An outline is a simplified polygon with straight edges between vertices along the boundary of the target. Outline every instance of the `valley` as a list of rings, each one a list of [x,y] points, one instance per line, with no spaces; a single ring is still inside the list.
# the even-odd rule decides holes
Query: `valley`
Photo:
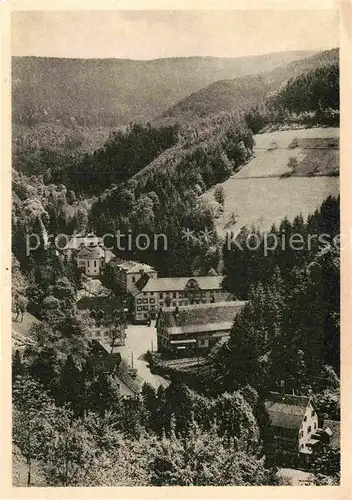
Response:
[[[27,470],[27,485],[62,486],[254,486],[295,484],[302,476],[296,469],[311,470],[310,484],[319,484],[322,473],[330,485],[339,482],[340,376],[340,252],[337,244],[326,244],[340,233],[339,162],[339,49],[315,51],[291,51],[244,57],[169,57],[152,60],[23,57],[13,58],[12,247],[12,358],[14,481],[22,481],[24,466]],[[312,244],[293,249],[290,236],[327,235],[323,242],[316,238]],[[269,249],[266,237],[269,230],[279,244]]]
[[[15,57],[12,64],[13,120],[16,124],[35,125],[52,122],[70,127],[78,125],[115,127],[128,124],[132,121],[147,121],[159,115],[182,99],[217,80],[240,77],[244,75],[270,71],[275,68],[312,55],[312,51],[288,51],[286,52],[239,58],[194,57],[164,58],[153,60],[107,59],[79,59],[32,57]]]

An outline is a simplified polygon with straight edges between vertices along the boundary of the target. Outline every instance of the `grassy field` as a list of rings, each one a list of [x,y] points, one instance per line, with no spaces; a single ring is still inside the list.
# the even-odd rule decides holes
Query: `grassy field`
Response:
[[[27,336],[30,329],[33,324],[39,324],[40,322],[39,320],[29,313],[27,311],[23,316],[23,321],[21,322],[14,319],[16,316],[13,312],[12,317],[12,327],[13,331],[17,332],[17,333],[26,337]]]
[[[335,196],[339,195],[339,151],[338,146],[339,128],[314,128],[312,129],[288,130],[256,135],[255,139],[254,158],[246,165],[222,184],[225,191],[225,199],[224,212],[217,222],[217,228],[220,234],[224,234],[226,230],[232,230],[236,232],[244,225],[249,227],[254,226],[267,231],[273,223],[279,223],[286,215],[290,221],[297,215],[302,214],[305,218],[319,207],[323,200],[330,195]],[[215,187],[204,194],[204,198],[213,199]],[[237,217],[236,226],[230,222],[233,212]]]

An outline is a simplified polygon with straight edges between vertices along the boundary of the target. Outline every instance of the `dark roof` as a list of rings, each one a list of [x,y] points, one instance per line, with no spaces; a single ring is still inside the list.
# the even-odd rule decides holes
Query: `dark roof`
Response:
[[[144,271],[145,272],[155,272],[155,269],[151,266],[147,264],[137,262],[133,261],[126,261],[118,257],[115,257],[111,259],[110,264],[112,267],[117,267],[123,270],[127,273],[140,273]]]
[[[114,253],[109,250],[105,250],[101,247],[97,245],[96,245],[92,247],[85,247],[81,249],[78,253],[78,258],[87,259],[97,259],[104,258],[107,263],[115,257]]]
[[[143,289],[150,279],[149,275],[147,273],[143,273],[141,277],[137,280],[135,284],[136,288],[140,291]]]
[[[265,407],[269,415],[271,425],[274,426],[292,429],[299,429],[307,408],[310,402],[310,398],[305,396],[300,396],[284,394],[274,392],[270,392],[266,401],[265,402]]]
[[[336,449],[336,450],[340,449],[340,421],[326,420],[324,420],[323,429],[324,430],[328,428],[330,428],[332,432],[332,433],[331,437],[329,441],[329,445],[332,449]]]
[[[201,276],[199,277],[185,277],[163,278],[154,278],[149,280],[143,291],[152,291],[156,292],[163,291],[183,291],[188,283],[193,281],[197,283],[201,290],[221,290],[221,284],[225,276]]]
[[[84,247],[89,246],[92,242],[96,244],[100,243],[102,239],[101,237],[97,237],[94,233],[89,233],[91,234],[83,235],[73,235],[67,245],[66,249],[77,249],[83,246]]]
[[[210,330],[223,329],[231,329],[232,324],[235,317],[242,309],[247,302],[242,301],[231,301],[227,302],[222,302],[207,304],[192,305],[179,307],[176,315],[176,308],[170,308],[164,309],[161,313],[165,325],[170,333],[189,333],[189,331],[202,331],[202,329]]]

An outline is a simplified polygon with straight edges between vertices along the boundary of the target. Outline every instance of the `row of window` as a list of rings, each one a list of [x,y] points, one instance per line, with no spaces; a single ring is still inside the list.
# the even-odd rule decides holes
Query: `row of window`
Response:
[[[311,417],[315,416],[315,410],[311,410]],[[307,417],[305,414],[304,419],[304,421],[307,421]]]
[[[180,291],[178,292],[159,292],[159,298],[162,299],[165,297],[169,297],[172,295],[173,298],[177,298],[177,293],[179,298],[183,298],[184,297],[184,293]],[[143,294],[145,297],[148,293],[148,292],[143,292]],[[150,295],[153,296],[154,294],[154,292],[149,292]],[[202,294],[200,292],[199,296],[201,296],[198,298],[202,298]],[[212,298],[216,299],[213,293]]]
[[[164,304],[166,307],[170,307],[185,306],[191,304],[206,304],[207,302],[204,298],[201,302],[200,300],[188,301],[187,299],[183,301],[174,301],[170,303],[159,302],[159,307],[164,307]],[[144,304],[148,304],[148,299],[137,299],[137,304]],[[155,310],[155,302],[154,298],[149,300],[151,310]],[[146,305],[144,307],[143,305],[143,310],[148,310],[148,306]],[[138,305],[137,307],[137,311],[142,310]]]
[[[308,426],[307,430],[307,434],[310,434],[312,431],[312,427],[310,426]],[[301,430],[300,435],[301,438],[303,438],[304,434],[304,430]],[[314,430],[316,430],[317,426],[316,422],[314,422]]]
[[[92,260],[87,260],[87,267],[91,267],[90,264],[92,263],[93,265],[91,266],[95,268],[97,267],[97,260],[91,261]],[[85,261],[81,260],[80,262],[79,260],[79,265],[81,266],[85,265]],[[102,260],[101,265],[103,268],[104,263]]]
[[[185,299],[184,302],[181,300],[177,301],[179,302],[173,301],[172,304],[175,308],[177,305],[182,306],[182,305],[186,305],[190,302],[192,304],[206,304],[207,302],[206,298],[202,298],[201,300],[199,299],[196,300],[192,299]],[[148,303],[148,299],[137,299],[137,304],[146,304]],[[149,302],[151,304],[155,304],[155,299],[150,297]],[[159,306],[163,306],[165,302],[159,302]],[[167,306],[171,305],[171,304],[170,300],[168,304],[165,303]]]
[[[168,344],[168,340],[165,338],[159,335],[158,337],[159,341],[162,345],[167,346]],[[200,346],[207,347],[209,342],[208,339],[201,339],[198,341]]]
[[[137,311],[148,311],[149,309],[149,307],[147,306],[137,306]],[[155,305],[152,305],[150,308],[150,310],[155,311]]]
[[[137,299],[137,303],[139,304],[143,303],[146,304],[148,303],[148,299]],[[155,303],[155,299],[149,299],[149,301],[152,305],[153,304]]]

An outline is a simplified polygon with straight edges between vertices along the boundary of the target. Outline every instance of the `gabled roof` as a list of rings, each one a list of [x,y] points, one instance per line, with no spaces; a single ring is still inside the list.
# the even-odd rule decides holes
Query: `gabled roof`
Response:
[[[109,250],[103,250],[105,249],[97,245],[93,247],[84,247],[78,252],[77,257],[83,259],[96,259],[105,258],[105,261],[108,262],[116,256]]]
[[[102,248],[98,246],[93,246],[95,247],[87,247],[80,250],[78,254],[78,258],[95,259],[100,259],[100,258],[104,257],[105,253],[103,249]]]
[[[84,297],[106,297],[114,295],[111,290],[102,285],[101,281],[98,279],[86,279],[81,288],[77,291],[76,298],[77,302]]]
[[[247,302],[242,301],[233,301],[229,302],[222,302],[206,304],[183,306],[179,307],[176,315],[175,308],[167,308],[161,311],[160,316],[163,320],[169,334],[191,333],[193,332],[223,330],[230,330],[235,317],[242,309]]]
[[[83,235],[76,235],[72,236],[66,247],[66,249],[73,249],[71,250],[77,249],[83,246],[84,247],[88,246],[92,243],[97,244],[101,242],[102,238],[97,236],[93,233],[89,233],[91,234]]]
[[[141,277],[136,281],[135,286],[139,292],[140,291],[146,286],[146,285],[150,279],[149,275],[147,273],[143,273]]]
[[[278,392],[270,392],[266,401],[265,402],[265,407],[269,415],[271,425],[273,426],[282,427],[290,429],[299,429],[306,411],[307,407],[310,403],[310,398],[306,396],[300,396],[277,393]]]
[[[106,263],[110,262],[114,257],[115,259],[115,254],[110,250],[105,250],[105,263]]]
[[[155,269],[150,266],[146,264],[140,263],[135,263],[135,265],[128,269],[127,274],[141,273],[143,271],[147,273],[153,271],[155,271]]]
[[[113,262],[110,263],[115,267],[118,267],[123,270],[128,274],[140,273],[142,271],[147,272],[156,271],[154,268],[147,264],[135,262],[136,261],[127,261],[120,258],[116,257]]]
[[[211,323],[204,325],[205,324],[195,325],[194,324],[180,327],[172,327],[168,328],[169,335],[185,334],[192,333],[196,333],[203,332],[201,333],[222,332],[228,332],[229,333],[233,325],[233,321],[229,321],[225,322]]]
[[[80,258],[85,258],[89,256],[91,251],[89,248],[85,247],[84,247],[78,252],[77,257]]]
[[[187,284],[191,281],[195,281],[201,290],[221,290],[221,284],[225,276],[201,276],[199,277],[186,277],[164,278],[156,278],[150,279],[146,286],[144,287],[143,291],[151,291],[155,292],[168,291],[183,291],[186,287]]]

